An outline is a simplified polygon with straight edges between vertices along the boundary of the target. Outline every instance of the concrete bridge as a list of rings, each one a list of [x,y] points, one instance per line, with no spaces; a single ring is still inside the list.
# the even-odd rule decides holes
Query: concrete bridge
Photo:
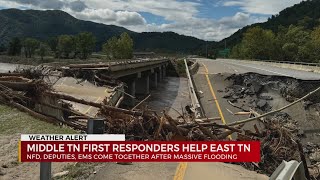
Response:
[[[101,97],[101,101],[106,98],[113,101],[107,104],[113,105],[117,104],[120,98],[124,97],[123,105],[124,104],[132,107],[135,103],[135,98],[131,98],[137,95],[145,95],[149,94],[151,89],[156,89],[158,85],[166,75],[166,70],[169,63],[169,59],[152,59],[150,60],[132,60],[112,62],[107,63],[91,64],[74,64],[63,67],[62,66],[62,70],[72,70],[76,71],[78,70],[92,72],[98,72],[107,76],[111,78],[120,80],[125,83],[123,87],[119,87],[118,90],[109,97]]]

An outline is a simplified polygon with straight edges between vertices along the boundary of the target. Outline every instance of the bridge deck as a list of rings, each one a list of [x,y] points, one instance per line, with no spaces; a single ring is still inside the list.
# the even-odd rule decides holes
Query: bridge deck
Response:
[[[80,81],[81,80],[70,77],[66,77],[59,79],[53,86],[55,90],[56,91],[63,94],[70,95],[76,98],[83,99],[87,101],[99,103],[102,103],[103,100],[106,99],[112,95],[112,89],[103,87],[98,87],[91,83],[87,81],[80,82]],[[89,116],[94,116],[98,113],[98,109],[93,107],[77,103],[71,102],[68,103],[72,104],[73,108],[84,114],[91,115]]]

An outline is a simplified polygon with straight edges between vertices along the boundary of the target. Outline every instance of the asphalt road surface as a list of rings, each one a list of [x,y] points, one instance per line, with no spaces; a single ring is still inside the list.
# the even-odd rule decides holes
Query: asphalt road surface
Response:
[[[249,72],[253,72],[262,74],[267,75],[273,75],[293,77],[298,79],[311,80],[320,79],[320,74],[311,72],[302,71],[290,69],[279,68],[271,66],[262,65],[247,63],[242,62],[244,61],[217,59],[219,60],[197,59],[201,66],[200,67],[198,73],[193,76],[194,81],[199,95],[199,99],[205,113],[205,117],[221,117],[222,121],[221,123],[226,124],[245,119],[248,117],[246,116],[235,116],[231,114],[240,110],[230,105],[223,97],[224,94],[219,92],[226,90],[224,89],[230,85],[228,81],[225,81],[225,78],[232,74],[240,74]],[[273,107],[277,109],[285,105],[283,104],[279,103],[273,106]],[[301,109],[301,104],[296,104],[293,108],[297,109]],[[297,115],[299,114],[294,114],[295,117],[304,118]],[[253,124],[248,123],[248,127]],[[294,112],[290,112],[291,114]]]
[[[240,110],[228,104],[227,100],[222,97],[224,94],[219,92],[223,91],[229,84],[231,82],[225,81],[225,78],[232,74],[240,74],[249,72],[253,72],[266,75],[272,75],[285,76],[308,80],[320,79],[320,74],[316,73],[296,70],[273,67],[273,66],[262,65],[250,63],[246,63],[242,61],[218,59],[219,60],[197,59],[200,64],[201,65],[197,74],[193,75],[194,82],[199,95],[199,99],[204,111],[206,117],[221,117],[221,121],[217,121],[217,123],[226,124],[248,118],[248,116],[236,116],[232,114]],[[236,168],[242,168],[236,166],[227,168],[228,164],[216,163],[180,163],[179,166],[185,167],[180,171],[184,171],[181,179],[189,180],[199,177],[203,179],[268,179],[266,176],[258,174],[254,172]],[[258,128],[263,126],[258,122],[251,122],[253,123],[248,123],[242,128],[247,129],[251,129],[254,123]],[[301,104],[295,105],[302,107],[297,107],[294,109],[303,109]],[[235,135],[228,137],[231,139],[236,139]]]
[[[311,72],[296,70],[292,69],[288,69],[276,67],[269,65],[263,65],[255,64],[237,60],[221,59],[214,60],[202,59],[198,59],[198,60],[206,65],[210,74],[215,73],[213,74],[220,73],[232,73],[239,74],[249,72],[253,72],[262,74],[267,75],[275,75],[292,77],[294,78],[306,80],[316,80],[320,79],[320,74]]]

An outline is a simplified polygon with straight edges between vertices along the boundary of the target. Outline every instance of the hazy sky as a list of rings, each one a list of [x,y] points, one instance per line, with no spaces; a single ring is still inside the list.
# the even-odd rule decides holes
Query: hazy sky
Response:
[[[122,26],[134,31],[140,32],[147,31],[173,31],[180,34],[194,36],[201,39],[208,40],[220,40],[230,35],[235,32],[240,28],[253,23],[266,21],[272,14],[276,14],[287,7],[289,7],[302,1],[303,0],[0,0],[0,9],[8,8],[31,9],[57,9],[65,11],[69,13],[77,18],[107,24],[112,24]]]

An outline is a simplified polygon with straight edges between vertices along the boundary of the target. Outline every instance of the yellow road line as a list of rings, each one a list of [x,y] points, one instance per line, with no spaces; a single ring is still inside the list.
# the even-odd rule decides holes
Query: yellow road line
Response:
[[[225,123],[226,125],[226,122],[223,114],[219,103],[215,93],[212,85],[208,75],[209,72],[205,64],[203,63],[202,63],[206,71],[206,75],[205,73],[207,81],[207,82],[209,86],[211,93],[215,101],[219,114],[224,125]],[[228,136],[230,140],[232,139],[231,135]]]
[[[84,114],[86,114],[91,110],[92,106],[90,106],[85,112]],[[94,102],[96,103],[102,98],[100,97]]]
[[[208,84],[212,95],[215,101],[217,108],[219,112],[219,114],[224,125],[226,122],[223,114],[218,101],[216,97],[216,95],[214,91],[208,75],[209,73],[207,68],[205,64],[202,63],[205,68],[206,72],[205,74],[207,79]],[[178,166],[177,167],[176,172],[174,178],[174,180],[183,180],[187,167],[188,164],[185,162],[180,162]],[[232,138],[229,134],[229,139],[231,140]]]
[[[187,166],[187,162],[180,162],[178,166],[177,167],[176,172],[174,178],[174,180],[183,180],[184,178],[185,173]]]

